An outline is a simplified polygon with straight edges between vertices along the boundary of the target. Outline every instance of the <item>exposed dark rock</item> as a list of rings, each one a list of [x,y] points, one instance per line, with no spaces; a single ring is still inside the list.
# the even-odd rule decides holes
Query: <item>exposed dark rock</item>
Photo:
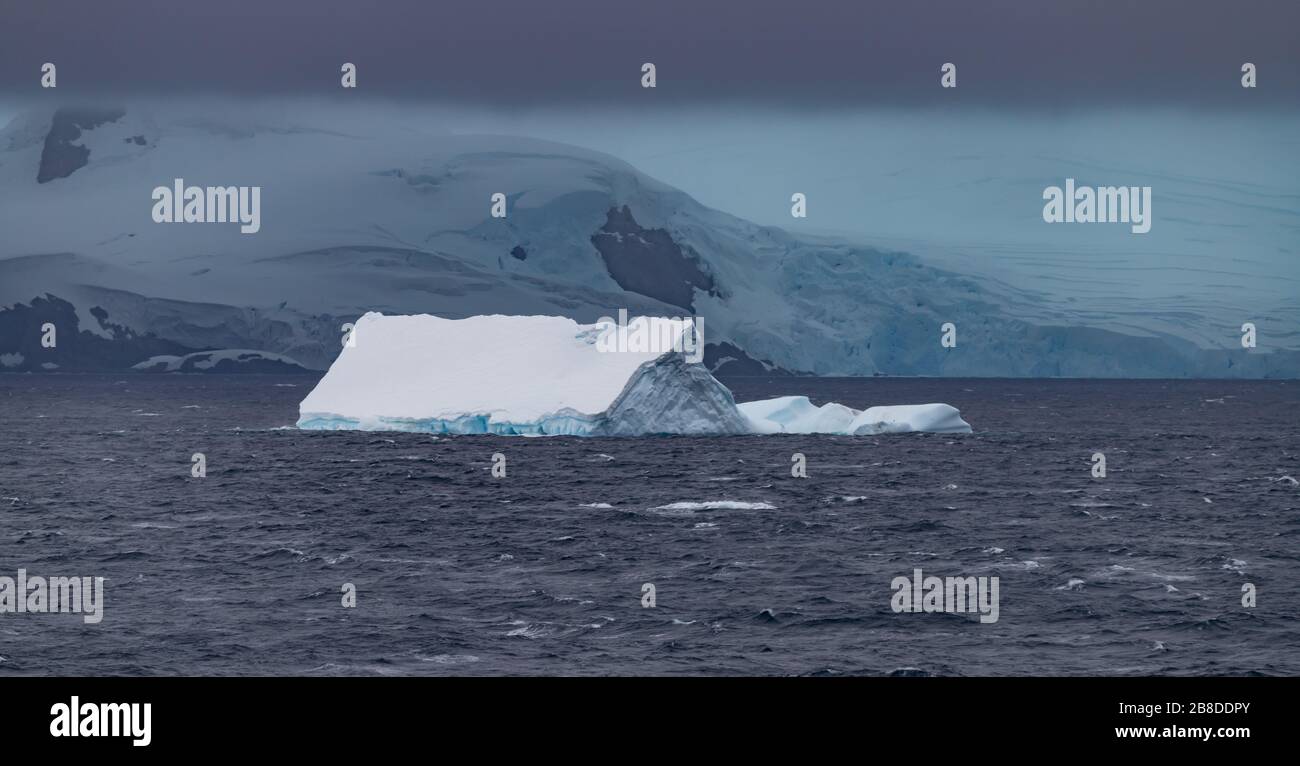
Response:
[[[213,361],[213,357],[221,352],[199,352],[177,359],[160,360],[149,366],[141,365],[134,368],[142,372],[166,372],[220,374],[240,373],[261,374],[296,374],[312,372],[300,365],[269,357],[260,352],[250,351],[237,354],[233,357],[224,356]]]
[[[518,260],[523,261],[527,259],[527,254],[523,247],[519,246],[516,246],[510,251],[510,255]]]
[[[46,136],[37,177],[38,183],[45,183],[51,180],[68,177],[74,172],[87,164],[90,153],[90,149],[73,143],[80,138],[83,130],[91,130],[103,124],[120,119],[126,112],[122,109],[62,108],[54,113],[50,129]]]
[[[629,208],[624,206],[608,210],[606,224],[592,236],[591,241],[600,253],[612,279],[623,289],[653,298],[687,310],[693,310],[694,288],[712,292],[714,285],[712,277],[702,270],[696,258],[684,252],[665,229],[643,229],[635,220]]]
[[[109,321],[107,312],[97,306],[89,310],[109,337],[81,328],[75,307],[67,301],[52,295],[33,299],[29,305],[17,304],[10,309],[0,311],[0,355],[7,355],[9,362],[0,366],[2,371],[37,371],[51,368],[44,365],[55,365],[62,371],[124,370],[143,359],[158,355],[183,355],[196,350],[149,334],[139,335],[132,330]],[[54,324],[56,344],[53,348],[42,347],[42,326],[47,323]]]
[[[794,374],[770,362],[755,360],[739,348],[730,343],[725,342],[718,344],[706,344],[702,360],[707,369],[716,376],[724,377],[788,375]]]

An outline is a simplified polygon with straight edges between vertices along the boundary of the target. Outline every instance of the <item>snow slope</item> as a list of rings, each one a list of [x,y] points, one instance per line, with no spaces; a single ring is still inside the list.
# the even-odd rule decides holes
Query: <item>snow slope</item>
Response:
[[[907,253],[884,251],[846,239],[793,234],[721,213],[605,154],[514,136],[457,135],[421,116],[377,107],[361,110],[329,105],[135,104],[97,112],[43,109],[16,117],[0,137],[0,353],[21,361],[5,369],[127,369],[153,357],[245,348],[278,354],[311,369],[326,369],[340,350],[341,325],[371,311],[461,317],[493,314],[566,316],[585,324],[625,307],[632,315],[703,316],[707,367],[722,375],[784,370],[827,375],[1190,376],[1258,377],[1300,375],[1300,337],[1285,322],[1262,316],[1260,349],[1241,349],[1237,325],[1217,321],[1219,344],[1200,343],[1167,331],[1168,316],[1148,323],[1136,312],[1119,331],[1079,309],[994,282],[939,269]],[[178,178],[195,185],[262,186],[261,232],[246,236],[236,224],[158,224],[151,221],[152,189]],[[52,320],[79,342],[41,348],[39,327]],[[940,346],[941,325],[950,322],[958,327],[958,347]],[[506,194],[508,216],[491,216],[491,196]]]

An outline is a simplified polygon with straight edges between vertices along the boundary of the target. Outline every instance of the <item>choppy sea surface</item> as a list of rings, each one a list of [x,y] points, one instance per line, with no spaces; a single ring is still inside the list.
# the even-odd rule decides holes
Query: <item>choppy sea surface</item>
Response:
[[[939,401],[957,406],[976,432],[966,435],[547,438],[299,431],[291,427],[313,376],[0,375],[0,575],[104,577],[104,619],[94,626],[71,614],[0,613],[0,674],[392,674],[396,675],[643,674],[1227,675],[1300,673],[1300,382],[754,378],[728,381],[739,401],[795,393],[856,406]],[[999,578],[999,620],[986,625],[974,614],[893,612],[891,581],[918,568],[926,575]],[[807,457],[807,479],[790,475],[795,452]],[[1108,476],[1094,479],[1092,455],[1105,454]],[[206,456],[206,477],[190,476],[195,452]],[[492,476],[492,455],[506,455],[506,477]],[[347,583],[355,585],[356,607],[341,605]],[[654,585],[655,607],[642,606],[646,583]],[[1254,586],[1255,607],[1243,606],[1246,584]]]

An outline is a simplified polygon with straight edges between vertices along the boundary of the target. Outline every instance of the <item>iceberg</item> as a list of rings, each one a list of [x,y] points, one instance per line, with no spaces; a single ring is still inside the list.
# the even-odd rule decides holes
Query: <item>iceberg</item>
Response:
[[[739,404],[738,408],[750,425],[751,431],[762,434],[777,433],[810,434],[819,433],[846,434],[860,411],[832,402],[817,408],[807,396],[786,396]]]
[[[789,396],[737,404],[731,392],[688,352],[699,347],[698,327],[692,320],[645,317],[584,325],[566,317],[489,315],[455,320],[428,315],[392,316],[371,312],[360,318],[328,372],[300,404],[298,428],[322,430],[388,430],[456,434],[619,436],[653,435],[810,434],[863,435],[917,431],[960,433],[972,431],[957,409],[945,404],[897,405],[857,410],[834,402],[815,406],[807,396]]]
[[[692,348],[694,328],[692,321],[639,316],[623,327],[609,323],[582,325],[566,317],[490,315],[454,320],[428,315],[388,316],[372,312],[360,317],[342,351],[320,382],[299,405],[299,429],[397,430],[460,434],[622,436],[650,434],[738,434],[750,431],[731,394],[703,365],[690,362],[685,351]],[[609,344],[615,330],[643,343]]]
[[[922,432],[937,433],[968,433],[972,431],[970,425],[961,418],[959,410],[949,405],[940,403],[913,405],[873,406],[861,412],[849,426],[848,433],[852,435],[868,435],[888,433]]]
[[[805,396],[787,396],[739,404],[738,409],[748,421],[752,432],[766,434],[774,433],[856,435],[917,432],[950,433],[970,433],[972,427],[961,418],[959,410],[949,405],[940,403],[913,405],[874,406],[861,411],[836,403],[830,403],[817,407]]]

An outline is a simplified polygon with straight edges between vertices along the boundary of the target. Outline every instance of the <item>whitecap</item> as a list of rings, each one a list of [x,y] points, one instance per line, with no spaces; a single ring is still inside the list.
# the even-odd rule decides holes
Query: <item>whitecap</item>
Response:
[[[480,662],[480,657],[473,655],[462,655],[440,654],[429,657],[417,656],[418,659],[424,662],[430,662],[438,664],[462,664]]]
[[[505,635],[508,637],[522,637],[530,639],[534,639],[546,636],[551,632],[543,626],[516,621],[509,624],[513,625],[517,625],[521,626],[508,631]]]
[[[757,503],[724,500],[723,501],[687,502],[677,502],[655,507],[654,510],[667,511],[725,510],[775,510],[775,506],[762,502]]]

